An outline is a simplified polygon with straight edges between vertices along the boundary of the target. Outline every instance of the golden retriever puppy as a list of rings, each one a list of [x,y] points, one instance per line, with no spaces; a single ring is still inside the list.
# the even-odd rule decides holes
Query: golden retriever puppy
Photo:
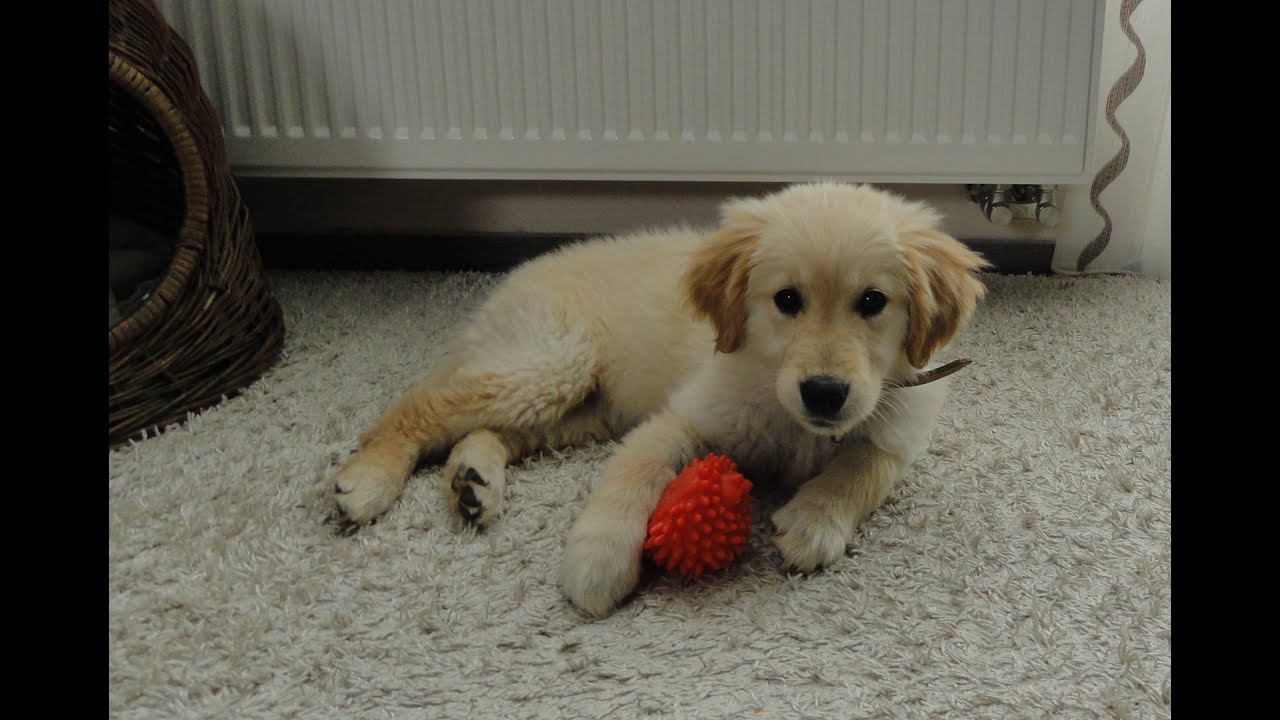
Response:
[[[843,557],[860,521],[879,505],[927,442],[945,394],[945,381],[902,389],[969,319],[985,289],[975,274],[987,265],[981,257],[938,230],[939,217],[929,208],[867,186],[821,183],[798,185],[766,197],[727,202],[719,228],[710,233],[680,230],[587,241],[535,259],[512,273],[465,327],[439,366],[380,417],[336,477],[336,503],[349,520],[364,523],[392,507],[420,456],[448,454],[443,474],[450,502],[466,520],[485,526],[502,514],[507,464],[537,449],[626,435],[567,537],[559,579],[568,600],[590,615],[606,615],[638,582],[647,521],[664,489],[686,462],[709,451],[727,454],[752,481],[797,488],[790,500],[772,515],[778,548],[788,565],[806,572]]]

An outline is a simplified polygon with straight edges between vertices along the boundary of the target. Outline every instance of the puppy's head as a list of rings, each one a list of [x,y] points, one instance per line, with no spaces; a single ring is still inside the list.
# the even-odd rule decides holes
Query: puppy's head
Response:
[[[843,435],[873,414],[886,380],[904,379],[950,341],[971,316],[985,288],[974,274],[988,264],[978,255],[937,229],[939,217],[928,207],[867,186],[823,183],[796,186],[763,198],[731,201],[724,208],[720,229],[696,251],[685,281],[688,298],[696,311],[709,319],[716,331],[716,350],[723,353],[749,353],[774,372],[776,397],[792,416],[815,434]]]

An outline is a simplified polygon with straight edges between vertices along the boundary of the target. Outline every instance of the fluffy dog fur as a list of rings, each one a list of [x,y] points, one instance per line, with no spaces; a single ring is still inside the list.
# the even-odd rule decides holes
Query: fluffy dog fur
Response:
[[[444,471],[450,503],[469,521],[486,526],[502,514],[507,464],[537,449],[626,435],[568,536],[560,570],[560,585],[571,602],[591,615],[606,615],[638,582],[646,523],[665,487],[687,460],[711,450],[728,455],[754,480],[798,489],[773,516],[776,544],[789,565],[807,572],[841,558],[860,521],[882,502],[929,437],[945,393],[945,381],[902,390],[891,384],[912,378],[966,324],[985,289],[975,275],[987,263],[938,228],[939,219],[929,208],[866,186],[826,183],[794,186],[771,196],[726,203],[720,227],[710,235],[682,229],[589,241],[534,260],[514,272],[470,321],[439,366],[380,417],[336,477],[336,502],[348,519],[364,524],[394,505],[419,457],[448,453]],[[846,392],[814,400],[814,378]]]

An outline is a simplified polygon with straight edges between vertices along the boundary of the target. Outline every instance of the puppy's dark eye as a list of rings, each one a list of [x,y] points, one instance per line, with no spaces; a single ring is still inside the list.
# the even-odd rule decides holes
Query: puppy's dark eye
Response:
[[[865,318],[871,317],[881,312],[887,303],[887,298],[880,290],[870,289],[865,291],[855,303],[855,309],[858,314]]]
[[[781,290],[775,294],[774,299],[775,304],[780,311],[786,315],[793,316],[799,313],[803,307],[803,301],[801,296],[797,290],[789,287]]]

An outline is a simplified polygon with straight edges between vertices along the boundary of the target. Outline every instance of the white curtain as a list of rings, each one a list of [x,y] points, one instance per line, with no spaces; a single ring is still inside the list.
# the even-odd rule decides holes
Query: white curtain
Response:
[[[1108,238],[1104,220],[1091,203],[1092,184],[1067,186],[1060,199],[1064,218],[1058,233],[1053,265],[1057,272],[1110,272],[1135,273],[1170,278],[1171,258],[1170,196],[1171,151],[1170,48],[1171,0],[1119,0],[1107,0],[1092,172],[1112,180],[1098,194],[1098,201],[1112,221]],[[1130,140],[1129,156],[1120,168],[1116,160],[1123,143],[1106,118],[1107,99],[1118,83],[1132,92],[1115,107],[1115,119]],[[1123,75],[1132,71],[1140,51],[1122,29],[1121,16],[1127,9],[1133,30],[1145,50],[1145,64],[1136,85],[1125,85]],[[1119,173],[1107,173],[1109,162]]]

